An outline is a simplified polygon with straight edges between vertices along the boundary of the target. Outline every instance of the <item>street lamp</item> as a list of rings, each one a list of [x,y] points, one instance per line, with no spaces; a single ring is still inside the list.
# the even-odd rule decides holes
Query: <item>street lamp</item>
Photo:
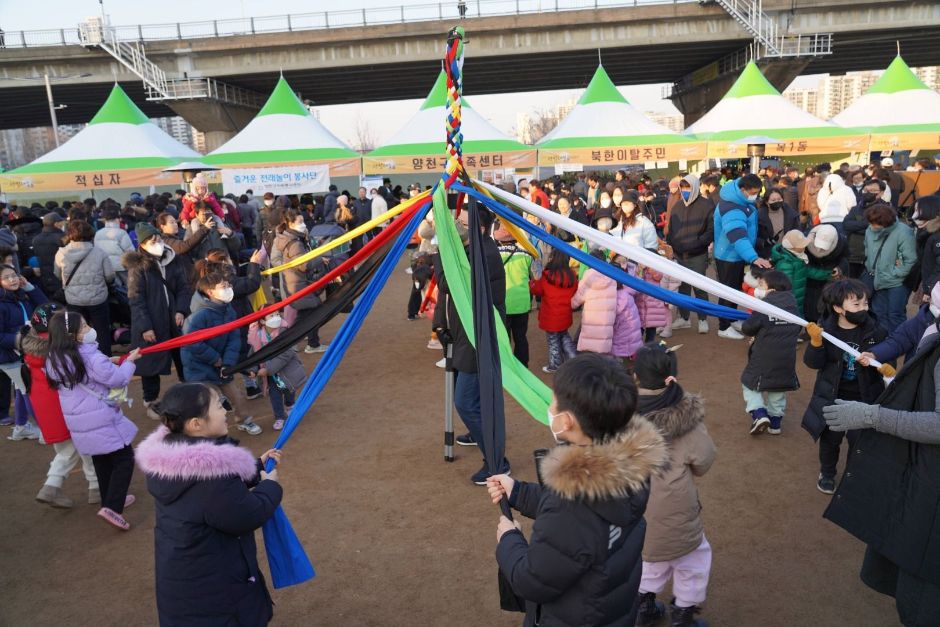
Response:
[[[50,77],[48,73],[44,73],[42,77],[37,76],[27,77],[0,77],[3,80],[19,80],[23,81],[40,80],[44,81],[56,148],[60,146],[56,110],[67,108],[67,105],[55,105],[54,102],[51,87],[50,80],[66,80],[70,79],[90,77],[92,73],[83,73],[75,75],[59,76]]]

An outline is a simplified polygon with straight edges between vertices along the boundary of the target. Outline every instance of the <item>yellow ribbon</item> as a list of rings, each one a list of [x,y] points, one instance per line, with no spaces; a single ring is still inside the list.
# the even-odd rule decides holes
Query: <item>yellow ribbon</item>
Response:
[[[403,202],[377,217],[337,238],[290,261],[279,266],[263,271],[262,274],[267,275],[275,274],[304,264],[345,243],[369,231],[384,222],[400,214],[416,203],[430,195],[430,190],[427,190]]]
[[[501,224],[513,237],[516,241],[520,245],[536,259],[541,259],[540,254],[531,242],[525,232],[514,225],[507,220],[501,220]],[[489,197],[495,199],[489,191],[479,186],[473,185],[476,190]]]

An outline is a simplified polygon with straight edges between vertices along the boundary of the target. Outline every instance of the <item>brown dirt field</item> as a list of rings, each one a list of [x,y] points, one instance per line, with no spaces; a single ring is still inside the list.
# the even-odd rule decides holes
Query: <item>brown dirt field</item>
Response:
[[[518,625],[522,617],[498,610],[494,550],[498,511],[468,478],[479,466],[479,454],[458,446],[456,463],[445,464],[442,453],[443,372],[433,365],[440,355],[425,348],[430,325],[404,320],[409,282],[401,264],[326,390],[286,448],[281,477],[285,490],[284,506],[319,575],[305,585],[274,591],[276,625]],[[705,617],[714,625],[826,625],[881,626],[898,624],[892,600],[867,589],[857,578],[864,546],[820,516],[829,499],[816,490],[817,461],[815,445],[798,424],[815,378],[801,366],[802,390],[792,394],[782,436],[750,437],[738,380],[746,356],[746,343],[717,339],[714,322],[711,335],[701,337],[692,330],[677,331],[671,342],[684,345],[679,354],[680,380],[687,390],[705,395],[708,426],[720,452],[710,473],[699,482],[707,536],[715,553]],[[0,479],[0,525],[7,531],[0,538],[1,625],[156,625],[153,588],[153,504],[137,471],[131,489],[139,501],[127,514],[133,528],[125,534],[106,525],[85,502],[85,481],[79,472],[65,483],[66,493],[78,502],[72,511],[56,510],[33,502],[54,452],[33,442],[13,442],[0,438],[4,469]],[[516,477],[534,481],[533,449],[551,445],[551,434],[507,397],[508,454]],[[241,442],[260,455],[276,439],[266,398],[252,401],[265,432],[256,438],[241,433]],[[529,332],[533,371],[545,364],[546,345],[533,314]],[[144,435],[155,428],[138,401],[129,413]],[[340,322],[334,320],[322,334],[332,338]],[[302,356],[311,369],[317,356]],[[139,383],[131,387],[139,402]]]

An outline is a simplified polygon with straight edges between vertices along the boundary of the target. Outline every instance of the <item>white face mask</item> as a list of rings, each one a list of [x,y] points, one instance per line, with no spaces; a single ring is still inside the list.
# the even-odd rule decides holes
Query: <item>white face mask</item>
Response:
[[[274,329],[280,328],[282,320],[280,316],[273,315],[265,319],[265,326],[269,328]]]
[[[148,253],[156,257],[162,257],[165,249],[165,244],[162,242],[147,242],[142,245],[143,249]]]
[[[272,199],[267,199],[263,201],[265,206],[268,207],[270,207],[274,205],[274,200]]]
[[[609,208],[611,205],[611,201],[609,198],[605,198],[600,200],[601,207],[605,208]]]
[[[305,223],[303,222],[298,223],[300,224],[294,224],[291,228],[295,231],[301,233],[306,233],[307,231],[307,227]]]
[[[767,290],[760,288],[755,288],[754,292],[754,296],[759,299],[763,300],[766,296],[768,292]]]
[[[229,287],[219,289],[214,291],[214,298],[222,302],[227,303],[231,302],[234,296],[233,288]]]
[[[747,198],[748,202],[752,203],[756,201],[758,197],[758,194],[748,195]]]
[[[553,428],[552,423],[554,418],[560,415],[565,412],[560,412],[557,414],[552,414],[550,410],[551,409],[547,409],[548,425],[551,431],[556,444],[562,444],[564,440],[560,440],[558,436],[566,431],[564,430],[556,432]]]
[[[95,343],[97,339],[97,335],[96,330],[93,328],[86,332],[82,339],[82,343],[89,344]]]

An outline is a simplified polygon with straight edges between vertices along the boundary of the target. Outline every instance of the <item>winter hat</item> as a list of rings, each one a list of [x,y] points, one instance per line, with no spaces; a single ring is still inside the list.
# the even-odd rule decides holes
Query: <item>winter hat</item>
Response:
[[[889,157],[884,157],[886,158],[881,159],[881,166],[885,168],[890,168],[894,166],[894,162],[893,158]]]
[[[796,254],[804,253],[806,247],[808,242],[806,238],[799,230],[793,229],[786,233],[783,237],[781,241],[782,246],[787,250]]]
[[[264,196],[263,194],[263,199],[266,200],[273,200],[275,195],[271,192],[265,192]]]
[[[194,177],[191,184],[191,188],[194,192],[196,188],[208,188],[208,183],[206,177],[201,173],[197,173]]]
[[[46,302],[35,308],[30,320],[30,324],[34,330],[40,333],[47,333],[49,321],[53,315],[61,309],[59,305],[53,302]]]
[[[220,201],[221,203],[229,206],[231,211],[237,208],[237,205],[235,201],[229,198],[225,197],[223,197]]]
[[[135,232],[138,244],[142,244],[148,239],[157,235],[161,235],[160,231],[150,223],[146,222],[138,222],[135,227]]]
[[[42,220],[44,226],[54,226],[61,223],[66,221],[66,219],[58,213],[54,211],[48,213],[44,216]]]
[[[807,247],[809,251],[814,257],[821,258],[827,256],[835,250],[839,240],[837,229],[830,224],[821,224],[812,229],[807,240]]]

